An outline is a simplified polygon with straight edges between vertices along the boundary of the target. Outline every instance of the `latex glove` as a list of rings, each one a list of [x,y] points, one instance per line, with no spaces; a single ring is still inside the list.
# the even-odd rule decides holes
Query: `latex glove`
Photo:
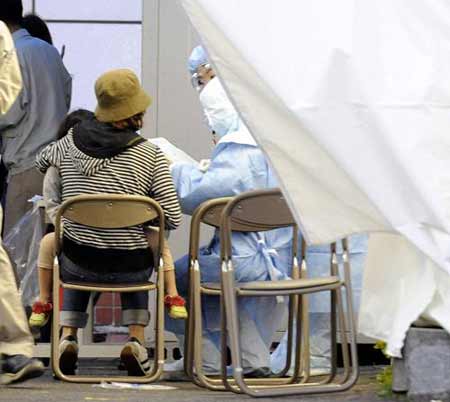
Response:
[[[199,163],[199,170],[204,173],[207,171],[211,163],[211,160],[209,159],[201,159]]]

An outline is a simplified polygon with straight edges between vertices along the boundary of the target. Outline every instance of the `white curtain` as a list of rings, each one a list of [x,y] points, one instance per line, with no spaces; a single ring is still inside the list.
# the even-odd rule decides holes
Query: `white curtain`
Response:
[[[416,269],[437,270],[447,278],[450,270],[450,3],[443,0],[181,0],[234,104],[272,163],[308,242],[316,244],[326,243],[356,232],[392,232],[407,240],[410,252],[420,254]],[[412,321],[425,311],[437,289],[436,282],[429,281],[418,287],[421,302],[409,315],[398,312],[402,325],[360,326],[361,331],[390,341],[392,353],[398,355],[405,330]],[[438,321],[450,330],[449,313],[440,308]],[[365,313],[384,314],[390,313],[368,308]],[[378,289],[369,287],[368,292],[376,293]],[[380,274],[387,268],[376,266]]]

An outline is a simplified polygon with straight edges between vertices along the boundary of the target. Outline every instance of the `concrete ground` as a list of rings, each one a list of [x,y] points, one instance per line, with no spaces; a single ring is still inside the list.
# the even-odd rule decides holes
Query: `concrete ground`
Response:
[[[213,392],[202,389],[188,382],[158,382],[157,385],[166,385],[177,388],[169,390],[130,390],[104,389],[87,384],[72,384],[56,381],[52,377],[51,371],[47,369],[45,376],[19,384],[6,387],[0,387],[0,401],[43,402],[84,401],[127,401],[134,402],[149,401],[156,402],[160,401],[167,402],[183,401],[188,402],[219,401],[230,401],[251,400],[250,397],[223,392]],[[338,394],[297,397],[299,396],[273,398],[269,399],[263,398],[259,401],[282,401],[289,400],[318,402],[345,401],[371,402],[380,401],[399,401],[399,397],[377,397],[380,388],[376,381],[376,375],[381,369],[380,367],[362,368],[362,374],[358,383],[354,388],[347,392]],[[91,360],[82,362],[82,366],[88,366],[90,373],[100,373],[111,372],[111,363],[107,364],[100,361]]]

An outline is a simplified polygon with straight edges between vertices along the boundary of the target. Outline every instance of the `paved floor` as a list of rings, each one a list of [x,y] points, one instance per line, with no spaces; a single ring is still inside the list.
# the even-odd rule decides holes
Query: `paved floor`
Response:
[[[157,384],[171,386],[177,389],[165,390],[113,390],[98,388],[88,384],[69,384],[54,380],[49,369],[43,377],[20,384],[0,388],[0,401],[19,401],[23,402],[30,401],[36,402],[93,401],[126,401],[135,402],[148,401],[157,402],[161,401],[165,402],[186,401],[184,402],[228,401],[251,400],[249,397],[221,392],[212,392],[199,388],[188,382],[161,382]],[[319,396],[311,396],[299,398],[298,396],[267,399],[258,399],[262,401],[283,401],[288,400],[321,402],[342,401],[351,402],[399,401],[398,397],[384,398],[377,396],[379,389],[375,377],[380,368],[365,368],[357,385],[351,390],[345,393]],[[97,371],[103,369],[98,362],[90,362],[89,370]]]

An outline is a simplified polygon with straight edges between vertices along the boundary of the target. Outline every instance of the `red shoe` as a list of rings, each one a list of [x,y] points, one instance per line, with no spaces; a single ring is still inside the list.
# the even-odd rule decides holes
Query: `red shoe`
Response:
[[[186,303],[184,298],[178,295],[174,296],[166,295],[164,299],[164,304],[169,309],[168,313],[171,318],[176,319],[187,319],[188,315],[185,305]]]
[[[36,327],[40,328],[46,325],[49,319],[51,311],[52,311],[53,307],[51,302],[44,303],[40,301],[36,301],[32,307],[32,313],[29,319],[29,323],[30,327]]]

